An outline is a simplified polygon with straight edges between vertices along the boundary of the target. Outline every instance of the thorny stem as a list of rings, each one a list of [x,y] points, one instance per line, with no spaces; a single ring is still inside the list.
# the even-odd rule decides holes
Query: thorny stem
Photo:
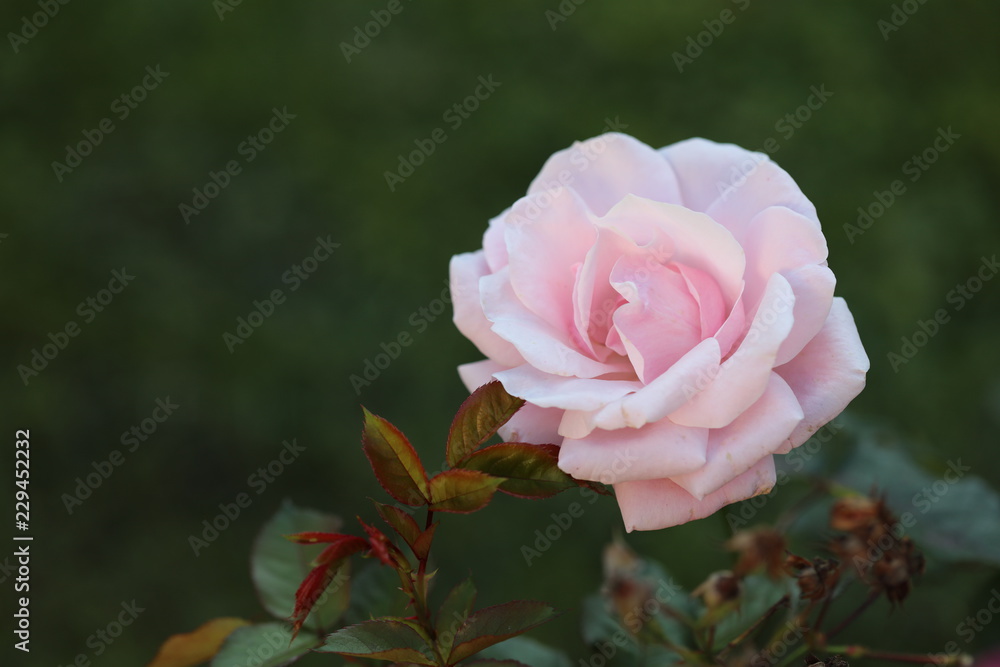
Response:
[[[447,667],[447,663],[441,654],[436,642],[435,630],[431,620],[431,616],[426,597],[427,588],[426,579],[426,572],[429,555],[418,559],[417,575],[411,590],[411,597],[420,623],[431,640],[431,647],[434,653],[434,657],[439,667]],[[433,522],[433,510],[428,509],[425,526],[425,530],[429,529]]]

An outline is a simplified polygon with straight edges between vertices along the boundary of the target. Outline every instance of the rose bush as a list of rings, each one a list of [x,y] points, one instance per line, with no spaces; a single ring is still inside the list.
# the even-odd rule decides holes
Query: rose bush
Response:
[[[494,377],[527,404],[501,432],[507,440],[560,444],[559,467],[578,478],[613,484],[627,530],[655,530],[706,516],[723,506],[770,490],[776,481],[773,454],[789,452],[839,413],[862,390],[869,363],[846,303],[834,295],[835,277],[827,265],[827,246],[814,208],[789,175],[767,157],[732,145],[693,138],[656,150],[627,135],[612,133],[579,143],[550,157],[523,197],[489,223],[481,250],[453,257],[450,268],[455,323],[488,359],[459,367],[460,376],[470,391]]]

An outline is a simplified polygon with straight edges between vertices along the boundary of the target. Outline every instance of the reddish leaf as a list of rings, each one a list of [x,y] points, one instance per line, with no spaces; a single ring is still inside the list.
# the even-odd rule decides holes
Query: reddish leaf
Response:
[[[500,605],[486,608],[474,613],[456,635],[453,648],[448,658],[449,664],[460,661],[490,646],[527,631],[553,618],[556,614],[555,610],[547,604],[533,601],[515,601]]]
[[[442,472],[430,480],[431,498],[430,510],[458,513],[469,513],[481,509],[487,505],[497,488],[504,480],[478,471],[455,469]]]
[[[426,559],[429,552],[435,531],[439,524],[435,522],[426,530],[422,532],[412,547],[416,556],[422,560]]]
[[[359,522],[369,537],[369,542],[372,555],[379,559],[382,564],[392,567],[396,567],[396,559],[394,555],[399,553],[397,548],[390,542],[386,535],[376,528],[365,523],[358,517]]]
[[[415,506],[426,504],[429,498],[428,481],[426,472],[414,448],[403,434],[389,422],[364,409],[363,450],[371,465],[378,481],[391,496],[400,502]]]
[[[546,498],[568,489],[577,487],[573,478],[558,467],[558,457],[559,447],[554,445],[536,445],[521,443],[502,443],[474,452],[461,463],[462,468],[482,471],[493,476],[505,478],[499,489],[510,495],[525,498]]]
[[[426,639],[412,622],[397,618],[381,618],[346,627],[327,636],[324,645],[316,649],[317,652],[329,652],[349,656],[433,666],[438,663],[430,656]]]
[[[499,381],[494,380],[480,387],[467,399],[461,405],[450,428],[446,448],[446,458],[449,465],[456,466],[463,459],[481,446],[525,404],[524,400],[508,394]]]
[[[337,570],[337,564],[347,557],[369,547],[368,541],[356,536],[343,535],[341,540],[331,544],[316,558],[316,566],[305,578],[295,594],[295,605],[292,617],[293,629],[293,636],[297,634],[322,593],[332,581]]]
[[[411,548],[421,534],[421,530],[414,519],[405,511],[397,507],[377,502],[374,503],[379,514]]]

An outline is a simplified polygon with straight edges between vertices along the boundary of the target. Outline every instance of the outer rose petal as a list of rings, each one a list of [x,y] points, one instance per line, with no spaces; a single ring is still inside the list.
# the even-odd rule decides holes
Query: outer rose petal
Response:
[[[746,336],[735,353],[722,364],[716,377],[703,378],[702,384],[708,385],[690,401],[671,414],[672,421],[690,426],[721,428],[728,425],[755,402],[765,391],[778,349],[791,330],[795,297],[787,280],[780,274],[776,274],[769,280],[767,289]]]
[[[542,407],[558,407],[563,409],[584,410],[597,410],[609,403],[641,388],[642,384],[637,381],[570,378],[546,374],[526,364],[519,367],[495,373],[495,377],[503,384],[509,394],[523,398],[533,404]]]
[[[793,390],[804,412],[803,420],[787,439],[778,453],[784,453],[802,444],[822,426],[834,418],[859,394],[866,384],[865,376],[870,367],[870,363],[862,345],[854,320],[844,300],[838,297],[834,299],[827,322],[817,336],[791,361],[775,369]]]
[[[509,275],[514,294],[529,310],[560,330],[571,333],[575,327],[573,290],[578,268],[597,239],[597,232],[584,202],[569,189],[561,188],[518,200],[504,222],[504,236],[509,257]]]
[[[828,254],[826,241],[820,229],[814,222],[787,208],[775,206],[764,210],[751,219],[748,236],[743,245],[747,259],[745,279],[744,303],[748,309],[755,309],[770,277],[777,272],[787,272],[808,265],[825,264]]]
[[[711,515],[723,506],[768,492],[773,488],[776,478],[773,457],[767,456],[749,470],[701,500],[696,499],[669,479],[660,479],[626,482],[614,485],[616,496],[627,531],[640,530],[655,530],[681,524]]]
[[[541,408],[527,402],[507,423],[498,430],[499,434],[505,441],[514,442],[522,442],[534,444],[552,444],[559,445],[564,438],[557,432],[564,410],[556,408]]]
[[[670,166],[654,149],[630,136],[618,133],[607,133],[555,153],[547,160],[540,173],[530,185],[528,193],[532,194],[559,186],[570,187],[581,196],[595,214],[603,215],[626,196],[630,194],[664,202],[679,203],[680,198],[676,177]]]
[[[693,138],[664,147],[659,151],[669,161],[678,177],[683,205],[697,211],[708,212],[742,240],[744,228],[755,214],[770,206],[787,206],[819,224],[814,206],[804,195],[791,177],[765,154],[746,150],[733,144],[721,144],[699,138]]]
[[[523,359],[512,344],[496,335],[491,329],[491,324],[484,315],[480,298],[479,279],[490,271],[484,258],[484,251],[453,256],[450,263],[450,287],[454,312],[453,319],[459,331],[469,339],[486,356],[508,366],[515,366],[523,363]]]
[[[710,430],[706,465],[696,471],[678,476],[671,476],[672,480],[696,498],[701,499],[720,488],[778,449],[801,421],[804,414],[790,387],[776,373],[771,373],[767,389],[759,400],[726,428]]]
[[[596,430],[586,437],[578,440],[565,439],[560,449],[559,468],[577,478],[614,484],[628,481],[672,476],[696,470],[705,464],[709,435],[707,430],[679,426],[665,419],[637,429],[621,429],[614,431]]]
[[[779,366],[786,363],[798,355],[805,346],[823,327],[828,317],[832,305],[836,279],[832,271],[827,266],[810,265],[782,274],[788,280],[796,299],[793,314],[794,323],[789,335],[781,344],[774,365]]]

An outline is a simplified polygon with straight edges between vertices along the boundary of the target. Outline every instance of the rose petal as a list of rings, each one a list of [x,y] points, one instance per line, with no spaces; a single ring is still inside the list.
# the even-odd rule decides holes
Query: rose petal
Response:
[[[504,268],[500,272],[481,278],[480,283],[484,313],[492,323],[492,331],[513,345],[528,363],[542,371],[556,375],[591,378],[613,372],[631,372],[631,368],[627,361],[616,357],[602,363],[582,354],[569,339],[569,333],[555,328],[527,309],[514,294],[508,278],[508,269]]]
[[[571,378],[547,374],[527,365],[522,366],[496,373],[494,377],[503,384],[508,393],[522,398],[541,407],[557,407],[566,409],[593,411],[644,386],[637,381]]]
[[[788,336],[780,345],[774,366],[779,366],[789,361],[799,354],[806,344],[815,337],[825,324],[834,300],[833,296],[836,282],[833,272],[825,265],[809,265],[783,273],[795,295],[795,305],[793,311],[794,324]]]
[[[696,471],[678,476],[671,476],[671,480],[699,500],[712,493],[753,466],[764,457],[768,457],[781,446],[802,419],[803,413],[792,390],[777,374],[772,371],[767,388],[761,398],[727,427],[710,431],[706,464]]]
[[[609,278],[612,269],[617,261],[624,257],[641,254],[645,251],[633,241],[614,230],[599,228],[596,242],[587,255],[578,273],[574,287],[575,327],[580,336],[587,341],[590,350],[602,361],[612,350],[624,355],[625,351],[612,327],[612,314],[624,300],[610,283]],[[601,351],[602,344],[611,349]]]
[[[508,257],[504,234],[504,219],[510,214],[509,208],[489,221],[489,225],[483,237],[483,249],[485,253],[485,257],[491,273],[498,271],[508,265]]]
[[[475,252],[457,255],[452,258],[450,264],[450,287],[454,313],[453,318],[456,327],[486,356],[509,366],[516,366],[523,363],[523,359],[512,344],[496,335],[491,329],[491,324],[484,315],[480,298],[479,279],[489,272],[483,250]]]
[[[509,275],[514,294],[528,309],[553,326],[570,334],[574,327],[573,292],[577,271],[597,239],[597,231],[584,202],[569,189],[559,188],[523,198],[516,203],[505,220],[505,240],[509,257]]]
[[[643,382],[648,383],[660,375],[702,340],[699,306],[689,291],[688,284],[676,267],[651,263],[636,256],[622,257],[611,272],[611,284],[629,302],[615,310],[612,319],[634,368]]]
[[[488,359],[480,361],[464,364],[458,366],[458,371],[460,378],[470,393],[493,379],[493,374],[507,369],[508,368],[492,360]]]
[[[713,493],[699,501],[669,479],[664,479],[624,482],[615,485],[615,492],[627,531],[640,530],[655,530],[665,528],[708,516],[726,505],[769,492],[774,486],[776,479],[773,457],[768,456],[757,463],[752,468]]]
[[[627,195],[632,194],[663,202],[679,203],[679,192],[675,175],[669,164],[654,149],[630,136],[618,133],[607,133],[558,152],[549,158],[527,192],[531,194],[560,186],[569,187],[579,194],[595,214],[603,215]]]
[[[582,439],[565,439],[560,449],[559,468],[577,478],[611,484],[628,481],[672,476],[695,470],[704,465],[708,440],[708,430],[679,426],[665,419],[638,429],[621,429],[613,431],[596,430]]]
[[[558,430],[564,410],[556,408],[544,408],[526,403],[506,424],[498,429],[499,434],[507,442],[521,442],[533,444],[552,444],[559,445],[563,439]]]
[[[598,222],[598,226],[617,230],[640,245],[653,244],[652,249],[660,258],[670,252],[661,262],[672,261],[706,272],[714,279],[728,304],[734,303],[742,289],[745,260],[743,249],[727,229],[708,216],[677,205],[662,203],[629,195],[616,205]],[[671,240],[668,245],[659,240],[664,236]]]
[[[628,427],[638,428],[648,423],[659,421],[676,410],[700,391],[699,387],[703,386],[718,373],[720,354],[718,343],[713,337],[698,344],[668,370],[640,390],[608,405],[592,416],[590,426],[610,430]]]
[[[834,299],[826,324],[793,360],[775,369],[793,390],[804,412],[803,420],[787,439],[779,452],[784,453],[802,444],[820,428],[839,414],[862,390],[866,383],[865,376],[871,365],[861,342],[854,320],[844,300],[838,297]]]
[[[683,425],[710,428],[721,428],[729,424],[761,397],[766,388],[780,344],[787,336],[793,324],[792,316],[795,297],[787,280],[779,273],[771,278],[748,332],[736,352],[721,364],[717,375],[691,400],[670,415],[672,420]]]
[[[747,308],[755,308],[771,275],[778,272],[787,272],[808,265],[825,264],[828,254],[826,240],[815,222],[785,207],[775,206],[766,209],[755,216],[750,223],[748,236],[743,245],[746,255],[746,263],[744,302]]]
[[[678,179],[682,203],[693,210],[707,212],[743,239],[742,231],[756,213],[770,206],[783,205],[819,223],[814,206],[803,194],[792,178],[765,154],[746,150],[733,144],[722,144],[699,138],[693,138],[664,147],[659,151],[671,164]]]

